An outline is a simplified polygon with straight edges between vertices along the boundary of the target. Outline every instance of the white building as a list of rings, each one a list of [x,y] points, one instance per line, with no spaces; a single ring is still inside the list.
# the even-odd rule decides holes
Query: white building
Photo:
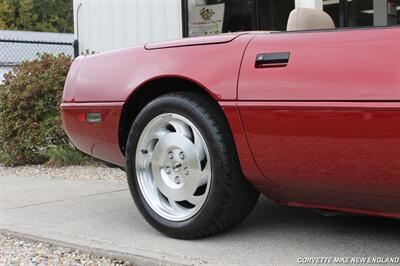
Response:
[[[74,0],[75,37],[79,40],[80,52],[91,51],[100,52],[113,49],[151,42],[175,39],[190,36],[194,36],[233,31],[262,30],[285,30],[288,16],[291,10],[297,7],[305,7],[322,9],[331,15],[337,27],[363,27],[395,25],[399,24],[398,13],[399,0]]]

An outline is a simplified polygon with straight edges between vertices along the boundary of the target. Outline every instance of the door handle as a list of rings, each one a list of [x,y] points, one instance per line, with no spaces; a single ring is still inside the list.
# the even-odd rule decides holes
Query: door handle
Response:
[[[266,53],[258,54],[256,58],[256,66],[257,68],[266,67],[286,67],[289,62],[290,56],[290,52],[279,52],[277,53]]]

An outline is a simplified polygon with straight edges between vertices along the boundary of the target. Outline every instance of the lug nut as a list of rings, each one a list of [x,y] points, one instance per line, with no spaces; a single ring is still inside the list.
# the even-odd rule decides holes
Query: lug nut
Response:
[[[179,156],[181,160],[184,160],[185,158],[185,156],[183,152],[180,152]]]
[[[184,170],[185,175],[188,176],[189,174],[189,169],[186,167]]]
[[[166,170],[166,172],[168,175],[171,174],[171,170],[170,167],[167,167]]]
[[[168,154],[168,158],[172,160],[174,157],[174,155],[172,151],[171,150]]]
[[[179,185],[181,182],[180,178],[178,177],[180,176],[176,176],[175,179],[175,183]]]

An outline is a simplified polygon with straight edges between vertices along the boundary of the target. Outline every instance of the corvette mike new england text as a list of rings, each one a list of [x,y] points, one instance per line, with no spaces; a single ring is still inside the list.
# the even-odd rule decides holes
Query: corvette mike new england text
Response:
[[[353,264],[357,265],[362,264],[378,264],[387,265],[400,264],[400,257],[300,257],[296,260],[298,264]]]

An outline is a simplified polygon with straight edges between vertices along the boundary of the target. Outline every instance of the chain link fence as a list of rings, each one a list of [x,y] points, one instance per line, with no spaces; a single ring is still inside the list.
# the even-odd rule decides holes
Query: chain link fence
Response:
[[[37,58],[39,54],[48,53],[54,54],[58,54],[63,53],[67,55],[74,56],[74,47],[73,43],[65,42],[59,42],[37,41],[16,40],[0,39],[0,66],[7,67],[12,67],[18,65],[23,62],[33,60]]]
[[[30,61],[36,59],[39,55],[44,53],[57,54],[63,53],[72,57],[78,56],[79,54],[77,41],[73,41],[73,35],[67,34],[60,34],[12,31],[0,31],[0,81],[4,74],[20,64],[25,61]]]

